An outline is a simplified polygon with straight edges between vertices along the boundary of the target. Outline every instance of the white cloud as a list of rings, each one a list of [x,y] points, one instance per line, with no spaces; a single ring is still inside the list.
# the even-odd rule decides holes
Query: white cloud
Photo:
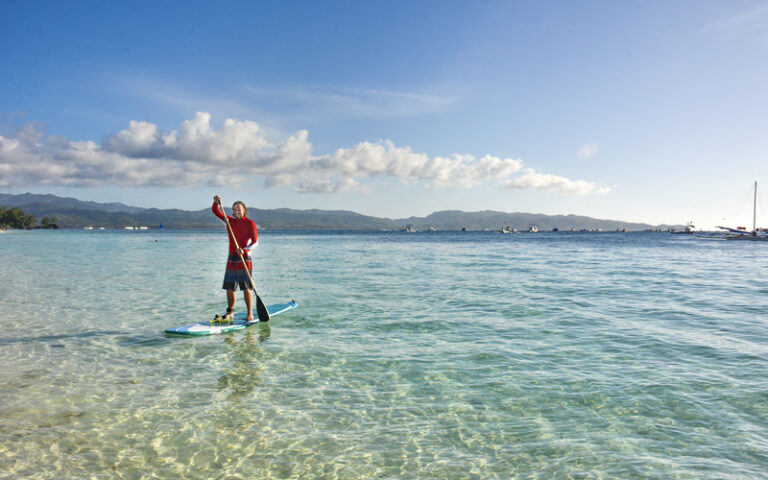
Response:
[[[585,159],[590,158],[594,156],[599,152],[599,148],[597,144],[593,142],[586,143],[588,144],[583,145],[577,149],[577,156],[581,159]]]
[[[549,174],[545,174],[537,172],[533,169],[527,168],[525,173],[515,178],[502,182],[503,187],[515,189],[533,189],[550,190],[568,194],[589,194],[593,193],[602,194],[607,193],[610,189],[606,187],[602,187],[592,182],[588,182],[583,180],[571,180],[564,177]]]
[[[294,188],[297,192],[306,193],[340,193],[359,188],[361,184],[350,178],[346,177],[338,180],[324,179],[326,180],[310,180],[300,183]]]
[[[538,173],[529,168],[522,176],[514,177],[524,168],[521,159],[502,158],[489,155],[479,158],[466,154],[456,154],[446,157],[430,157],[426,154],[413,152],[410,147],[398,147],[390,141],[365,142],[324,155],[314,155],[307,130],[300,130],[275,146],[256,122],[227,119],[217,131],[211,124],[211,114],[199,111],[193,119],[182,122],[178,131],[164,132],[152,123],[131,121],[126,129],[115,135],[105,137],[100,144],[90,141],[72,141],[53,135],[44,139],[35,124],[28,124],[14,135],[0,137],[0,186],[49,185],[72,186],[99,186],[103,185],[189,187],[206,185],[238,187],[260,181],[267,187],[288,187],[304,193],[336,193],[367,188],[360,181],[374,177],[386,177],[405,183],[422,182],[430,188],[469,188],[487,184],[495,184],[510,188],[546,189],[575,194],[600,193],[604,191],[593,183]]]
[[[116,135],[105,138],[102,143],[103,150],[137,158],[165,158],[186,161],[225,163],[241,165],[253,160],[253,154],[272,146],[257,123],[250,121],[242,121],[227,119],[220,130],[215,131],[210,124],[211,114],[199,111],[193,119],[182,122],[180,132],[174,131],[167,133],[160,131],[155,125],[145,122],[130,121],[128,130],[123,130]]]

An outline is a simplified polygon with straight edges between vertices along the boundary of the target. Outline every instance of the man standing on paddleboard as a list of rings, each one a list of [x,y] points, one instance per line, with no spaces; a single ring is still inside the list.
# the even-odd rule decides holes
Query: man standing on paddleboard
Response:
[[[226,289],[228,307],[224,317],[231,320],[233,317],[237,286],[242,290],[247,310],[247,321],[253,321],[253,294],[249,278],[252,273],[252,265],[250,257],[250,250],[258,244],[258,233],[256,225],[251,219],[247,218],[248,210],[242,201],[235,202],[232,207],[234,217],[225,215],[220,208],[220,198],[217,194],[214,198],[212,212],[225,223],[228,219],[232,234],[228,229],[229,245],[229,255],[222,289]],[[234,233],[236,242],[232,239]]]

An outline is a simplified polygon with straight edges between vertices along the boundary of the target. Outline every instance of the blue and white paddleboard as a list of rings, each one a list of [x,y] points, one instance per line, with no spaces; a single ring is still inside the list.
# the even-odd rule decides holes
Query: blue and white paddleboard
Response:
[[[258,317],[248,323],[245,319],[246,312],[238,312],[231,324],[220,324],[203,322],[165,329],[165,333],[170,334],[182,335],[199,336],[211,335],[225,333],[243,329],[255,323],[259,323]],[[293,299],[292,302],[269,305],[267,309],[271,317],[293,309],[299,305]]]

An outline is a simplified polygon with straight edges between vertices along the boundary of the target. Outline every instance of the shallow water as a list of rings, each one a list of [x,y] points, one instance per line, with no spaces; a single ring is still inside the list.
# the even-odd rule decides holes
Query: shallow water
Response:
[[[768,467],[768,244],[701,240],[681,235],[638,233],[625,234],[359,233],[263,233],[255,258],[257,286],[266,304],[297,299],[299,308],[241,332],[204,338],[166,337],[165,327],[205,320],[225,307],[221,283],[226,255],[225,232],[10,231],[0,237],[0,478],[302,478],[342,479],[633,478],[728,479],[764,478]]]

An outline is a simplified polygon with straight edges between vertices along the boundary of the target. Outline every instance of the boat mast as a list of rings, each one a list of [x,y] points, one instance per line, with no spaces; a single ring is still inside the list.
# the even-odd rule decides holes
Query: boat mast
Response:
[[[757,187],[757,181],[755,181],[754,184],[754,190],[753,211],[753,234],[757,234],[756,223],[756,207]]]

